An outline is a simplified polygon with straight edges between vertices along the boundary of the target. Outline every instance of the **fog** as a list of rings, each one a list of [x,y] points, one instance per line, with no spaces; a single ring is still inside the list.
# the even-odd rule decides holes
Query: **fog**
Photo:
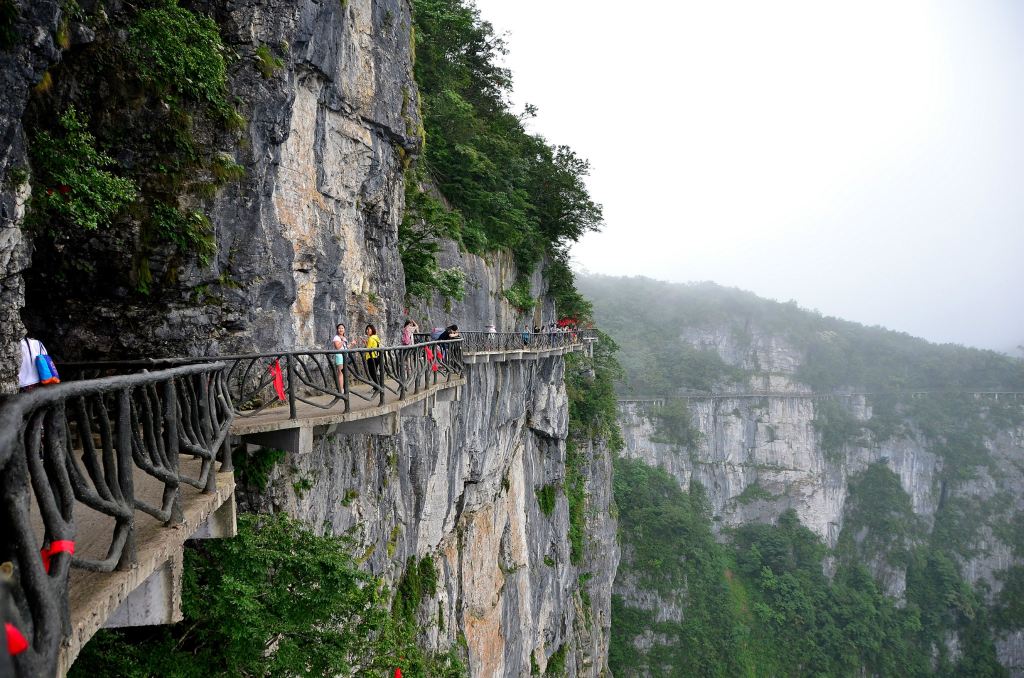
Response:
[[[477,0],[481,15],[506,36],[515,84],[514,102],[540,108],[529,128],[553,142],[567,144],[592,162],[589,190],[604,207],[604,232],[587,236],[573,249],[574,265],[589,272],[646,276],[673,281],[710,280],[867,324],[878,324],[934,340],[1010,351],[1024,342],[1024,266],[1024,132],[1024,4],[1010,0],[863,2],[690,2],[617,3],[576,0]]]

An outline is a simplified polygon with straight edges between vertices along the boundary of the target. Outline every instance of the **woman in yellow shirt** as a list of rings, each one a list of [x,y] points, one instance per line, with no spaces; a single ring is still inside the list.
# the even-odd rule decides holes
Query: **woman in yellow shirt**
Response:
[[[369,377],[374,383],[383,384],[380,351],[372,351],[367,354],[367,362]],[[367,337],[366,348],[371,349],[380,347],[380,340],[374,325],[368,324],[365,330]]]

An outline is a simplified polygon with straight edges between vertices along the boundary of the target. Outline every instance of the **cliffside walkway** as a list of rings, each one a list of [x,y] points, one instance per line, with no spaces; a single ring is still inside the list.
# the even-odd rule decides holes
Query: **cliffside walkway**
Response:
[[[24,638],[27,647],[12,657],[0,652],[0,676],[62,676],[98,628],[169,623],[181,620],[180,599],[184,544],[187,540],[235,535],[233,441],[308,451],[314,435],[325,432],[396,434],[403,409],[421,407],[427,412],[437,400],[460,398],[467,364],[513,360],[535,360],[589,348],[594,338],[573,334],[532,335],[524,346],[522,335],[469,332],[463,338],[404,346],[343,351],[290,351],[232,356],[60,364],[64,383],[13,396],[0,404],[0,551],[0,618],[13,641]],[[338,358],[344,382],[338,380]]]

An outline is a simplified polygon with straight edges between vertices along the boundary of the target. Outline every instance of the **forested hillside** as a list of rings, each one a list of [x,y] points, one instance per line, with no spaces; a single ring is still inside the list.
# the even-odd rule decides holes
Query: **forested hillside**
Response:
[[[622,403],[619,415],[626,443],[614,470],[623,551],[613,598],[613,641],[610,664],[616,675],[775,676],[829,675],[1000,676],[1022,674],[1024,550],[1019,527],[1024,511],[1024,397],[979,395],[970,391],[1024,391],[1024,362],[999,353],[928,342],[882,328],[870,328],[711,284],[679,285],[638,278],[580,276],[579,287],[593,302],[596,321],[622,346],[619,357],[626,374],[619,391],[626,396],[663,396],[662,401]],[[770,393],[757,397],[704,397],[697,391]]]

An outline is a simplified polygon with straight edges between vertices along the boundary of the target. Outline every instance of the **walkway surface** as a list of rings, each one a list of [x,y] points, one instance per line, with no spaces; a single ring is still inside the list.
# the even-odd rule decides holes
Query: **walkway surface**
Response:
[[[102,573],[72,567],[69,574],[69,605],[71,633],[62,646],[58,666],[58,675],[64,675],[85,644],[100,628],[147,621],[151,624],[168,623],[180,620],[181,573],[184,541],[199,536],[234,536],[233,474],[229,472],[217,473],[217,492],[207,494],[189,485],[181,485],[181,502],[184,518],[182,524],[167,529],[164,523],[141,511],[135,513],[135,534],[138,564],[128,570]],[[80,502],[76,502],[74,508],[76,555],[98,559],[106,558],[116,522],[113,518],[92,510]],[[133,477],[135,496],[153,505],[160,505],[165,484],[135,467]],[[225,519],[228,534],[197,532],[221,506],[228,512]],[[156,598],[148,596],[135,597],[131,600],[147,603],[136,609],[120,609],[130,594],[145,583],[152,586]],[[200,464],[198,460],[180,457],[180,467],[183,473],[198,477]],[[31,516],[34,531],[42,542],[43,523],[36,509]],[[35,509],[35,499],[29,504]],[[122,622],[118,624],[115,612]]]
[[[358,421],[394,413],[450,389],[460,388],[466,383],[463,377],[437,383],[417,393],[407,392],[405,399],[398,400],[396,395],[387,392],[384,405],[379,405],[379,395],[373,395],[370,388],[364,385],[353,388],[350,411],[345,412],[343,401],[327,395],[308,398],[313,404],[296,401],[296,418],[290,418],[288,405],[285,401],[278,405],[272,406],[253,416],[235,415],[230,428],[232,435],[246,435],[290,428],[304,428]]]

